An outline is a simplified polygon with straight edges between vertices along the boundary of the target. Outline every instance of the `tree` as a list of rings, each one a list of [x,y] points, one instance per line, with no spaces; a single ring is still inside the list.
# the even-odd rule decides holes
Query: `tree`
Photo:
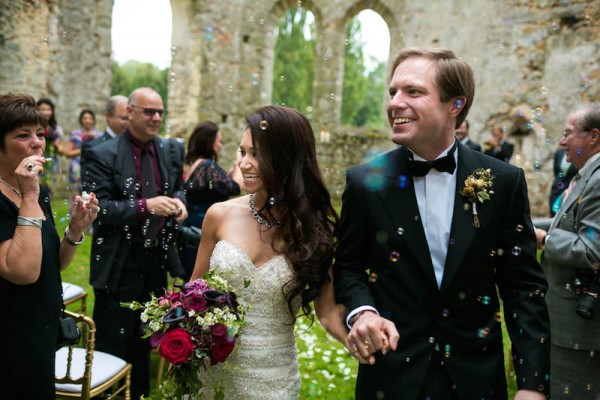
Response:
[[[272,102],[276,104],[283,104],[297,109],[304,113],[308,113],[312,104],[314,73],[315,49],[315,25],[308,18],[308,12],[302,8],[294,7],[282,17],[277,28],[277,37],[275,47],[275,54],[273,80],[272,85],[273,89]]]
[[[361,25],[356,17],[346,28],[347,44],[345,52],[342,110],[342,123],[357,126],[367,126],[381,129],[382,122],[381,113],[382,98],[385,86],[385,63],[377,63],[375,68],[372,72],[367,71],[365,63],[365,56],[363,52],[364,43],[361,34]]]
[[[111,66],[112,75],[111,82],[111,94],[121,94],[127,96],[135,89],[142,87],[149,87],[155,90],[159,93],[163,100],[165,108],[167,108],[168,94],[168,69],[162,70],[150,63],[142,63],[135,61],[129,61],[121,66],[116,62],[112,61]]]

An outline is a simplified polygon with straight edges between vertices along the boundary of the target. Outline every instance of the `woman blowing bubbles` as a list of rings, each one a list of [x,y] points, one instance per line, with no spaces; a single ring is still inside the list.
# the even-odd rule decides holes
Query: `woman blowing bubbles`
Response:
[[[58,324],[62,304],[60,270],[64,269],[72,260],[76,247],[83,239],[83,233],[96,217],[98,212],[98,201],[93,197],[85,204],[78,195],[65,236],[60,240],[55,228],[46,190],[40,190],[38,175],[43,172],[46,160],[43,156],[45,147],[44,130],[48,120],[36,109],[35,100],[27,94],[0,94],[0,327],[0,386],[3,398],[54,399],[54,358],[56,347]]]
[[[237,162],[243,176],[242,188],[248,195],[212,205],[206,214],[202,228],[202,235],[192,279],[200,278],[210,269],[227,279],[236,289],[241,301],[250,307],[239,340],[225,367],[215,366],[206,372],[213,381],[225,388],[225,399],[298,399],[301,383],[296,355],[293,324],[300,307],[304,315],[310,313],[310,304],[314,299],[317,315],[328,331],[340,341],[344,341],[347,330],[334,303],[330,272],[335,244],[334,235],[338,222],[338,217],[331,205],[329,196],[317,164],[313,131],[307,119],[294,109],[276,106],[266,106],[247,116],[247,128],[243,134]]]

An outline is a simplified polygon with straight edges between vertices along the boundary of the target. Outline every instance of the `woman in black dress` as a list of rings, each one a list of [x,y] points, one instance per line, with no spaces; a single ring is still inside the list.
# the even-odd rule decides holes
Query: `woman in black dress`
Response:
[[[185,162],[188,167],[185,186],[189,216],[184,225],[201,228],[205,213],[212,204],[226,200],[231,196],[240,194],[240,184],[242,177],[237,164],[234,163],[228,172],[222,169],[217,162],[219,153],[222,147],[222,136],[217,125],[210,121],[205,121],[198,124],[194,129],[188,143],[188,149]],[[185,245],[179,249],[180,256],[185,273],[184,279],[188,281],[193,271],[198,245]]]
[[[0,397],[8,399],[54,399],[54,361],[57,337],[58,321],[62,307],[60,270],[65,268],[72,259],[77,245],[82,242],[84,232],[98,214],[98,202],[93,195],[85,201],[78,195],[67,229],[61,241],[55,227],[47,191],[40,189],[38,175],[43,172],[46,160],[43,155],[45,147],[44,129],[47,124],[46,118],[37,110],[35,100],[30,95],[9,93],[0,96],[0,305]]]

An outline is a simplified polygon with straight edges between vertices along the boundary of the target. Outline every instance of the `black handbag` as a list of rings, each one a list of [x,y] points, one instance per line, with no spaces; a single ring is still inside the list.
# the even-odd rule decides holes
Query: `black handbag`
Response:
[[[75,319],[69,316],[65,316],[62,314],[59,318],[58,331],[56,347],[57,350],[63,347],[67,346],[76,345],[79,341],[81,336],[81,332],[77,326]]]

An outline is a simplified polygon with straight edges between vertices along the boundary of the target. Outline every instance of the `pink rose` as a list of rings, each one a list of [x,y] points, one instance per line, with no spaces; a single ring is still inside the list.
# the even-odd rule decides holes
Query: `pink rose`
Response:
[[[165,333],[160,343],[157,353],[167,361],[173,364],[180,364],[186,361],[194,352],[194,344],[189,334],[182,328],[175,328]]]

